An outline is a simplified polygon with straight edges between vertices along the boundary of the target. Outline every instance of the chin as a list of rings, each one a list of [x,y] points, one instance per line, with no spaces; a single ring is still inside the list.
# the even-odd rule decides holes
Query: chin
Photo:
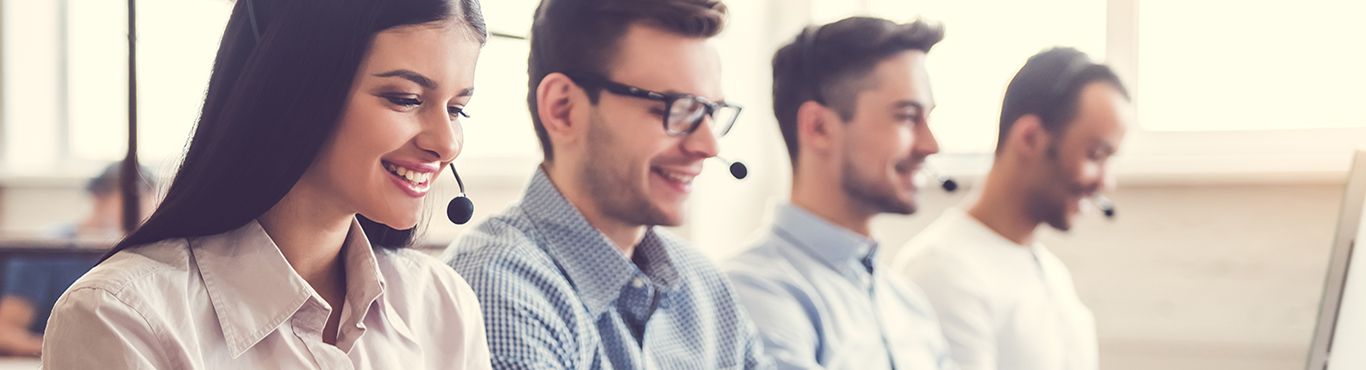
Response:
[[[904,215],[909,215],[915,213],[918,209],[918,205],[914,191],[904,191],[899,194],[889,194],[889,196],[882,197],[881,200],[875,202],[881,205],[874,207],[882,213],[888,213]]]
[[[899,202],[892,204],[887,204],[883,206],[881,211],[884,213],[888,213],[906,215],[914,214],[918,209],[918,205],[914,202]]]
[[[377,215],[378,217],[369,218],[372,220],[396,230],[407,230],[416,227],[419,220],[416,214],[411,215],[396,216],[392,215]]]
[[[1051,227],[1059,231],[1064,232],[1068,232],[1072,227],[1072,223],[1071,216],[1062,216],[1047,222]]]
[[[653,216],[648,224],[661,226],[674,227],[682,225],[686,216],[682,205],[677,205],[673,206],[658,206],[654,208]]]

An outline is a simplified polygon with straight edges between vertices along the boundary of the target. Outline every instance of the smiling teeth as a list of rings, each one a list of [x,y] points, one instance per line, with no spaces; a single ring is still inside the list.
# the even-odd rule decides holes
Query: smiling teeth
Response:
[[[413,171],[406,168],[400,167],[393,165],[386,164],[385,168],[389,171],[405,179],[410,183],[414,185],[420,185],[426,183],[431,179],[432,173],[428,173]]]
[[[694,176],[678,174],[661,171],[658,172],[667,179],[685,184],[689,184],[694,180]]]

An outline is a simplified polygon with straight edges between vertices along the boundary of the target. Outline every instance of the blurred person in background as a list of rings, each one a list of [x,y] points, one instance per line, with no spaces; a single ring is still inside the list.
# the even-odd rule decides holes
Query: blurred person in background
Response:
[[[964,370],[1096,370],[1098,366],[1097,333],[1092,313],[1078,297],[1068,268],[1037,239],[1036,231],[1043,224],[1064,232],[1070,230],[1089,200],[1108,187],[1106,174],[1111,158],[1119,149],[1127,128],[1133,124],[1134,115],[1128,92],[1113,70],[1073,48],[1054,48],[1032,56],[1009,83],[1004,98],[994,163],[983,183],[980,197],[965,210],[949,209],[899,251],[891,267],[921,287],[934,305],[956,361]]]
[[[16,256],[6,259],[3,266],[4,278],[3,290],[0,294],[0,354],[11,356],[38,356],[41,350],[43,332],[53,305],[64,291],[100,260],[95,256],[73,255],[45,255],[41,256]],[[123,203],[121,182],[122,163],[109,164],[98,176],[89,180],[85,188],[91,202],[89,213],[79,222],[60,226],[50,234],[54,238],[65,240],[83,240],[115,242],[124,235],[122,219]],[[140,197],[140,215],[149,215],[155,206],[156,184],[146,167],[140,167],[136,182]]]

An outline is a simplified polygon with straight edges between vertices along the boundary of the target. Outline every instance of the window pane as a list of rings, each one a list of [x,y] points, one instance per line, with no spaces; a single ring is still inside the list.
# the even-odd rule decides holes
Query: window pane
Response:
[[[813,0],[810,5],[810,16],[812,24],[824,24],[834,22],[847,17],[863,14],[862,4],[858,1],[842,0]]]
[[[150,163],[157,161],[178,161],[191,135],[191,129],[197,121],[204,100],[218,47],[233,5],[231,1],[215,0],[138,0],[138,32],[139,150],[141,157]]]
[[[529,52],[529,44],[523,40],[491,38],[481,52],[475,79],[476,93],[468,108],[471,118],[462,120],[465,139],[463,150],[458,161],[467,163],[479,159],[508,159],[533,161],[540,158],[540,148],[532,127],[531,118],[526,101],[527,85],[527,56]],[[524,168],[516,168],[517,173],[526,172]]]
[[[138,33],[139,151],[143,160],[153,164],[171,164],[181,155],[201,108],[219,41],[231,10],[231,2],[212,0],[139,0],[138,5]],[[69,139],[72,160],[115,160],[121,158],[126,148],[127,100],[126,3],[106,0],[70,0],[68,23]]]
[[[66,111],[69,122],[67,139],[71,154],[74,158],[97,160],[116,160],[122,157],[126,149],[127,115],[127,3],[107,0],[70,0],[65,24],[67,28],[67,102]]]
[[[1053,46],[1073,46],[1099,60],[1105,58],[1106,10],[1105,1],[1085,0],[1056,0],[1022,1],[998,0],[976,1],[934,0],[920,1],[896,0],[868,0],[872,15],[898,21],[906,21],[919,17],[944,23],[946,30],[946,39],[933,49],[927,62],[931,77],[937,106],[932,115],[931,124],[945,153],[989,152],[994,150],[1001,102],[1006,85],[1029,56]]]
[[[1137,99],[1140,119],[1145,129],[1160,131],[1208,131],[1366,127],[1366,118],[1359,107],[1366,98],[1366,53],[1361,53],[1366,24],[1360,21],[1361,14],[1366,14],[1366,3],[1357,1],[1323,0],[1254,2],[1221,0],[1217,1],[1144,1],[1139,4],[1139,34]]]
[[[529,43],[525,40],[491,37],[480,53],[475,80],[476,93],[468,108],[472,118],[464,120],[464,147],[457,164],[478,162],[482,159],[492,159],[534,162],[540,159],[540,148],[532,127],[531,118],[526,101],[527,87],[527,58],[529,54]],[[528,0],[510,0],[506,1],[485,1],[482,5],[490,32],[522,36],[529,35],[532,16],[538,1]],[[509,173],[520,175],[527,173],[526,167],[508,168]]]
[[[0,164],[5,170],[25,172],[50,170],[58,165],[57,161],[60,151],[59,123],[63,120],[60,101],[62,96],[61,74],[62,36],[61,28],[62,4],[56,1],[3,0],[0,23],[3,35],[0,68],[0,81],[3,85],[3,115],[0,119],[0,128],[4,134],[0,136],[0,155],[7,163]]]

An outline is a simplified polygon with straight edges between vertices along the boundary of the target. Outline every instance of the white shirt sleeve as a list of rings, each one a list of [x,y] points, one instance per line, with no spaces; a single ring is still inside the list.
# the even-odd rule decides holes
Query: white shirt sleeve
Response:
[[[95,288],[78,288],[67,292],[53,308],[45,334],[41,361],[43,369],[165,369],[176,368],[174,364],[167,363],[158,346],[158,338],[151,325],[141,313],[108,291]]]

